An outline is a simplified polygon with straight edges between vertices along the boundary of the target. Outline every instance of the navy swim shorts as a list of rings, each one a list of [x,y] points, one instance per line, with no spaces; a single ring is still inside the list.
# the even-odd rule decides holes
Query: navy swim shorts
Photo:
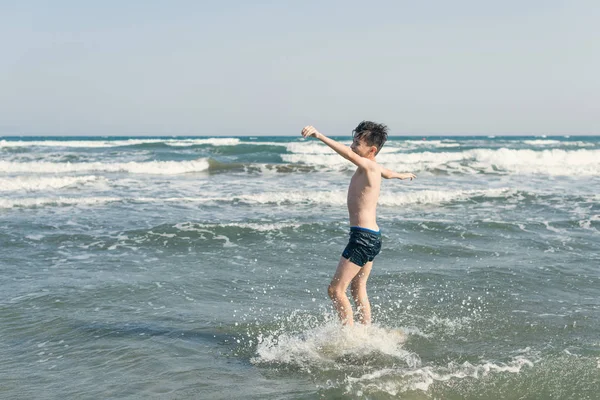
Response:
[[[350,238],[348,244],[344,250],[342,256],[362,268],[367,262],[373,261],[375,257],[380,253],[382,243],[380,231],[375,231],[370,229],[354,226],[350,228]]]

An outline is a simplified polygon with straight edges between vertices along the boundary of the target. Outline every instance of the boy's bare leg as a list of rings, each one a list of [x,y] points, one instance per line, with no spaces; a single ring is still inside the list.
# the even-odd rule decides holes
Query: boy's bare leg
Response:
[[[371,321],[371,309],[369,300],[367,295],[366,286],[367,281],[373,265],[373,261],[367,263],[351,281],[351,293],[358,311],[358,321],[365,325],[370,325]]]
[[[341,257],[335,274],[328,288],[328,292],[329,296],[332,300],[340,319],[344,325],[353,325],[353,314],[350,302],[346,294],[346,290],[353,279],[361,270],[362,268],[343,257]]]

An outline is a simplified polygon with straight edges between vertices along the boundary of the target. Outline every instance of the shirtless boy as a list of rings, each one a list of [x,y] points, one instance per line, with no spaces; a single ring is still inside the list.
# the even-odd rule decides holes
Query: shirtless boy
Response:
[[[376,208],[380,192],[381,178],[414,179],[415,175],[411,173],[397,173],[378,165],[375,158],[387,139],[387,126],[369,121],[362,121],[353,132],[353,142],[350,148],[327,137],[311,126],[306,126],[302,131],[302,136],[306,138],[311,136],[317,138],[358,167],[350,182],[347,198],[350,223],[350,240],[342,254],[334,276],[328,288],[328,293],[333,302],[340,319],[344,325],[354,325],[352,306],[346,294],[347,287],[351,286],[351,293],[358,311],[358,322],[367,325],[371,323],[371,311],[366,289],[366,283],[372,268],[374,258],[381,250],[381,235],[376,220]]]

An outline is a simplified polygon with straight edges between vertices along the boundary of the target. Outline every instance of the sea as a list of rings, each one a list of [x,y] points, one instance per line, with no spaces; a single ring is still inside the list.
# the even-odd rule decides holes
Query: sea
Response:
[[[355,167],[319,141],[298,136],[267,137],[108,137],[0,137],[0,399],[600,399],[600,136],[414,136],[390,137],[376,160],[391,170],[416,173],[416,180],[383,180],[377,219],[383,235],[383,249],[375,261],[367,287],[374,315],[372,326],[341,327],[327,295],[327,288],[348,238],[347,187]],[[350,135],[333,138],[350,145]]]

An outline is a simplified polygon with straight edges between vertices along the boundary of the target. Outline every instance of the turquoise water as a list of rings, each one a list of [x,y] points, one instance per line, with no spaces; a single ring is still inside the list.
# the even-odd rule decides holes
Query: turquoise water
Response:
[[[375,322],[371,329],[340,329],[325,291],[347,239],[346,189],[354,167],[319,142],[295,137],[134,137],[0,137],[0,398],[65,398],[282,399],[343,398],[468,399],[597,399],[600,388],[600,137],[392,137],[377,158],[385,167],[419,176],[414,182],[384,181],[377,215],[384,242],[368,284]]]

